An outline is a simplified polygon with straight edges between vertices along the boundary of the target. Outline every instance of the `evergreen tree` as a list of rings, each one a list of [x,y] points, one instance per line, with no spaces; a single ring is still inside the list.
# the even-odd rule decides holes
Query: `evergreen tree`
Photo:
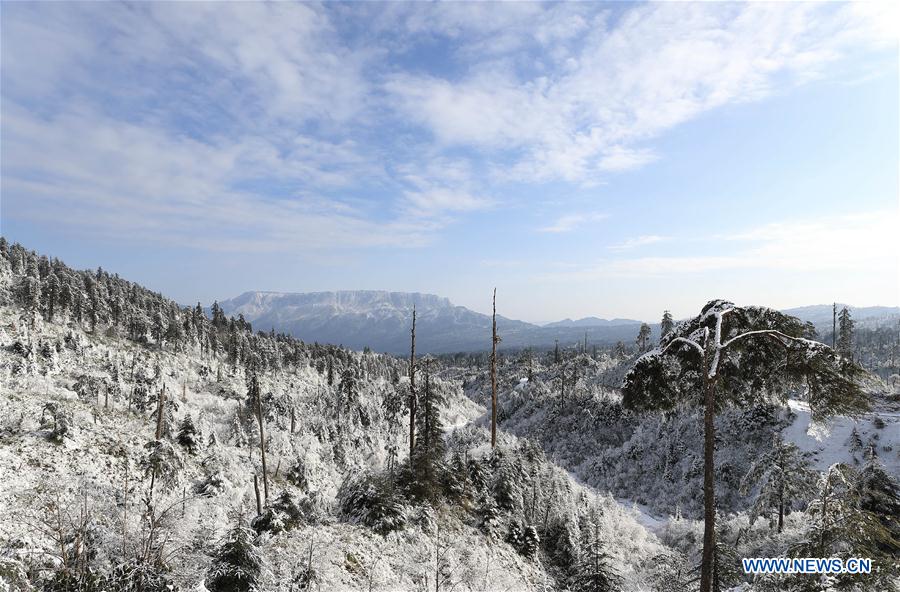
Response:
[[[177,442],[191,454],[196,454],[199,447],[199,437],[197,431],[190,415],[186,414],[179,427],[177,438]]]
[[[581,553],[575,571],[570,581],[570,588],[575,592],[617,592],[623,589],[623,580],[614,568],[611,558],[605,551],[599,532],[599,522],[594,519],[582,545]]]
[[[215,554],[204,583],[209,592],[250,592],[256,590],[264,567],[263,559],[255,543],[252,531],[240,523],[229,531],[221,545]]]
[[[871,458],[860,472],[856,485],[856,492],[861,510],[875,517],[879,523],[881,528],[876,530],[877,536],[870,542],[873,548],[872,553],[895,558],[900,557],[900,485],[895,477],[888,473],[876,458]]]
[[[407,473],[404,477],[406,492],[414,499],[435,501],[439,495],[442,483],[446,482],[444,461],[445,447],[439,409],[439,405],[443,403],[443,397],[431,382],[431,369],[434,362],[433,358],[425,358],[420,362],[424,369],[424,385],[420,396],[421,404],[417,410],[416,425],[416,437],[413,454]]]
[[[670,332],[674,329],[674,321],[672,316],[669,310],[665,310],[662,319],[660,329],[660,341]]]
[[[704,407],[704,532],[700,592],[711,592],[715,537],[715,417],[717,410],[732,405],[774,400],[783,403],[791,387],[805,383],[813,417],[820,418],[839,413],[854,414],[869,407],[871,398],[861,389],[860,380],[865,372],[849,360],[838,356],[828,346],[805,338],[805,324],[795,318],[765,307],[738,307],[727,301],[715,300],[708,303],[694,319],[680,324],[665,337],[658,348],[640,357],[623,381],[623,405],[630,409],[670,409],[679,404],[692,401]]]
[[[777,532],[782,533],[785,513],[794,501],[806,499],[812,495],[816,482],[816,473],[811,469],[807,454],[801,452],[797,446],[792,443],[785,443],[780,435],[776,435],[772,448],[752,465],[742,484],[742,490],[745,495],[751,486],[759,486],[759,492],[750,513],[751,526],[758,516],[769,516],[773,511],[777,513]]]
[[[855,323],[852,318],[850,311],[847,307],[843,307],[839,314],[838,319],[839,324],[837,346],[838,351],[845,357],[850,358],[852,355],[854,327]]]
[[[640,352],[646,351],[649,345],[651,333],[651,329],[646,323],[642,323],[640,327],[638,335],[636,339],[637,344]]]

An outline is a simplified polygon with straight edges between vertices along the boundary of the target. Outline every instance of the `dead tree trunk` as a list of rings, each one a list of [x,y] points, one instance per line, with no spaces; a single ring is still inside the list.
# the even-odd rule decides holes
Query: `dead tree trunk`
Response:
[[[257,511],[257,515],[261,515],[262,511],[262,506],[259,487],[258,481],[258,477],[255,473],[253,478],[256,503]]]
[[[712,584],[712,570],[715,557],[715,506],[714,483],[714,461],[715,439],[714,425],[715,409],[715,378],[710,376],[707,371],[704,381],[704,480],[704,528],[700,588],[701,592],[710,592]],[[709,353],[707,348],[704,357],[704,365],[705,369],[710,367],[708,360]]]
[[[492,394],[491,399],[492,404],[491,413],[491,447],[495,449],[496,443],[497,404],[496,366],[496,348],[497,344],[500,340],[497,334],[496,315],[496,288],[494,288],[493,295],[492,335],[491,372],[491,390]]]
[[[262,398],[257,378],[254,377],[255,394],[257,405],[257,416],[260,434],[260,445],[263,480],[264,500],[267,504],[269,492],[267,476],[264,423],[262,404]]]
[[[160,440],[162,435],[163,421],[164,415],[165,393],[165,385],[164,383],[158,398],[157,421],[155,436],[155,440]]]
[[[410,409],[409,428],[409,453],[410,463],[412,463],[415,443],[415,427],[416,405],[417,398],[415,388],[415,338],[416,310],[414,305],[412,317],[411,342],[411,350],[409,370],[410,386],[410,394],[409,405]]]

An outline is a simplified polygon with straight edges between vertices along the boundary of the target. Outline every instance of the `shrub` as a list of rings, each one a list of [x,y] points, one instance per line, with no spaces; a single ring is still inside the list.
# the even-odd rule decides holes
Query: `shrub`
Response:
[[[339,491],[338,500],[342,516],[349,521],[366,525],[382,535],[405,527],[408,520],[408,512],[402,498],[389,479],[377,474],[370,474],[346,480]]]

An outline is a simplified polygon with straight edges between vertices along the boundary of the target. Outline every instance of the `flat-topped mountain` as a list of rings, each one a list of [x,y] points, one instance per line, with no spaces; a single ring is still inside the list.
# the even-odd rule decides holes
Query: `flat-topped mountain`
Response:
[[[219,303],[226,315],[242,315],[258,329],[285,332],[305,341],[340,344],[355,349],[361,349],[367,346],[376,351],[403,353],[409,349],[411,314],[414,305],[417,312],[417,349],[423,353],[441,353],[467,351],[483,351],[490,348],[491,317],[454,304],[449,299],[431,294],[361,290],[305,293],[249,292]],[[498,330],[502,338],[502,348],[551,347],[558,339],[562,346],[580,342],[587,336],[589,344],[606,344],[635,339],[637,321],[624,320],[590,324],[553,323],[544,327],[498,315]]]
[[[483,342],[490,343],[491,317],[453,304],[446,298],[430,294],[380,291],[336,291],[307,293],[250,292],[219,303],[226,315],[242,315],[257,328],[263,330],[274,328],[309,342],[334,343],[357,349],[367,346],[377,351],[400,353],[409,349],[412,310],[415,305],[417,316],[417,348],[423,352],[442,352],[484,349]],[[498,329],[504,333],[511,334],[537,327],[531,324],[498,316]]]

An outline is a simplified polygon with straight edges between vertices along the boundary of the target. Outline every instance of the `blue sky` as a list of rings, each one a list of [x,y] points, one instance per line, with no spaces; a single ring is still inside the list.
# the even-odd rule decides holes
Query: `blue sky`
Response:
[[[328,4],[179,3],[2,3],[2,235],[79,267],[102,266],[186,303],[231,297],[247,290],[382,289],[436,293],[483,312],[496,285],[501,314],[538,322],[589,315],[657,319],[665,308],[687,317],[712,297],[779,307],[839,301],[861,305],[900,304],[898,161],[898,13],[890,4],[786,3],[732,4],[332,3]]]

